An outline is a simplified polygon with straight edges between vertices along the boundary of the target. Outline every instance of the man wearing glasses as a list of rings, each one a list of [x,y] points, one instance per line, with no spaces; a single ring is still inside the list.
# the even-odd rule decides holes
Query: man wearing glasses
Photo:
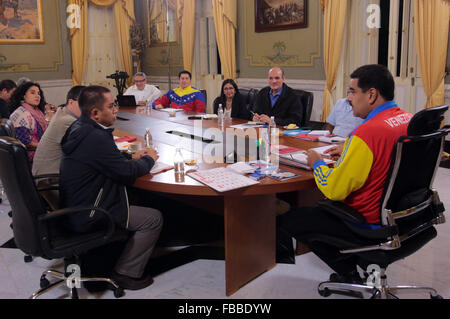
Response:
[[[147,78],[146,74],[142,72],[137,72],[134,77],[134,85],[128,88],[124,94],[125,95],[134,95],[138,105],[147,105],[148,103],[152,103],[161,96],[161,92],[156,86],[147,84]]]

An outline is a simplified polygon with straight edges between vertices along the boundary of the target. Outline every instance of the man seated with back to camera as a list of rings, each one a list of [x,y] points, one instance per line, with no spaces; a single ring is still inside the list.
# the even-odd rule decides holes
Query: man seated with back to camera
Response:
[[[259,91],[255,102],[255,111],[253,117],[253,121],[258,122],[270,123],[270,117],[274,116],[275,124],[285,126],[291,124],[295,124],[301,127],[302,117],[302,110],[303,106],[299,98],[291,88],[285,84],[286,79],[285,78],[284,72],[280,67],[275,67],[270,69],[268,75],[268,81],[269,85]]]
[[[129,239],[119,259],[116,263],[111,276],[122,288],[136,290],[144,288],[152,284],[153,280],[150,275],[144,274],[144,270],[158,239],[162,226],[162,215],[157,209],[129,205],[126,186],[133,184],[138,177],[148,174],[158,158],[156,151],[152,149],[145,149],[133,154],[133,160],[129,160],[124,157],[115,145],[112,133],[113,129],[109,128],[114,124],[118,110],[114,103],[114,98],[109,89],[99,86],[90,86],[82,90],[79,99],[79,105],[82,115],[68,129],[62,140],[63,157],[60,169],[61,203],[63,207],[88,206],[96,206],[107,210],[117,225],[134,233]],[[68,216],[68,227],[77,232],[86,232],[101,225],[104,221],[100,213],[89,214],[87,211]]]
[[[365,219],[369,227],[380,228],[380,202],[394,147],[399,137],[406,134],[408,125],[412,115],[400,109],[393,99],[395,87],[393,77],[386,67],[379,65],[365,65],[355,70],[351,75],[348,99],[352,106],[354,115],[365,120],[348,138],[344,145],[336,146],[328,153],[332,155],[341,155],[334,168],[329,168],[318,153],[312,150],[307,152],[309,165],[314,171],[315,180],[319,189],[328,199],[342,202],[358,211]],[[337,273],[330,275],[330,281],[362,283],[362,279],[357,271],[357,261],[354,255],[340,253],[339,242],[335,245],[309,240],[312,234],[328,235],[345,239],[365,247],[367,243],[349,230],[342,221],[317,206],[299,208],[279,217],[277,221],[277,261],[285,259],[293,261],[292,237],[308,245],[314,253]],[[390,125],[389,119],[394,119],[398,125]]]
[[[61,147],[61,141],[69,126],[80,117],[81,113],[78,104],[78,98],[82,89],[86,86],[75,86],[70,89],[66,97],[66,104],[59,106],[55,114],[52,118],[47,129],[43,135],[36,149],[32,167],[32,172],[33,176],[53,174],[59,174],[60,170],[60,163],[63,155]],[[54,210],[59,207],[59,193],[55,190],[40,192]],[[59,179],[55,178],[41,179],[37,181],[39,187],[47,187],[59,184]]]

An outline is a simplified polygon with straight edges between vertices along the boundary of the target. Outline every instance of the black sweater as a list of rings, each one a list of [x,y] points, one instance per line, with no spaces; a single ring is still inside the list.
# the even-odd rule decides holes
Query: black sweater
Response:
[[[125,228],[128,223],[128,202],[125,185],[132,185],[138,177],[148,174],[155,163],[152,157],[145,156],[138,160],[129,161],[123,156],[115,145],[112,133],[113,129],[104,129],[91,119],[82,116],[68,128],[61,142],[63,153],[60,169],[61,203],[63,207],[84,206],[97,206],[109,211],[115,222]],[[90,212],[79,213],[69,216],[69,225],[74,231],[83,232],[87,231],[101,218],[101,213],[96,213],[90,216]]]
[[[250,120],[252,116],[250,112],[247,108],[247,106],[243,96],[237,93],[234,97],[232,102],[232,106],[231,117],[234,118],[238,118],[246,120]],[[217,97],[214,102],[214,114],[218,114],[218,110],[219,104],[222,104],[222,107],[225,113],[226,104],[226,100],[224,101],[221,97]]]
[[[276,124],[284,126],[291,124],[296,124],[301,127],[302,117],[302,110],[303,106],[299,97],[294,93],[292,89],[285,84],[283,84],[283,91],[272,109],[271,105],[270,92],[270,87],[266,87],[260,90],[255,101],[255,113],[268,115],[269,117],[274,116]]]

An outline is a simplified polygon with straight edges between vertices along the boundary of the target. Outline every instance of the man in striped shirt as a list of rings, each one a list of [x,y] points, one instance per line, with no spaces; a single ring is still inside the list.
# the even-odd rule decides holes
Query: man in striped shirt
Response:
[[[340,155],[339,159],[333,169],[327,166],[320,155],[313,151],[308,151],[308,164],[314,171],[314,177],[318,188],[327,198],[336,201],[340,201],[357,210],[365,219],[369,227],[375,228],[380,227],[380,205],[384,185],[390,164],[393,149],[399,137],[407,134],[407,127],[412,115],[400,109],[394,100],[395,83],[392,76],[388,69],[380,65],[367,65],[359,68],[351,74],[348,99],[353,109],[354,116],[362,118],[364,122],[351,133],[342,148],[336,147],[330,151],[330,155]],[[361,278],[356,270],[356,260],[354,256],[340,253],[340,245],[333,246],[321,243],[307,241],[309,234],[321,234],[337,237],[360,244],[365,245],[363,241],[347,229],[341,221],[318,207],[305,207],[290,212],[280,217],[279,226],[279,238],[282,242],[284,237],[294,237],[298,240],[307,244],[312,250],[317,255],[333,269],[337,274],[332,274],[331,281],[360,282]]]

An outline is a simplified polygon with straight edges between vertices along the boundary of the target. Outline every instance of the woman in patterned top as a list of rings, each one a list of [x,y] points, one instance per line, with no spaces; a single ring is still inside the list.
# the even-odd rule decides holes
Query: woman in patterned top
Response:
[[[47,128],[48,124],[45,118],[45,106],[46,104],[44,96],[39,84],[31,82],[27,82],[17,88],[12,97],[10,102],[11,114],[10,118],[15,128],[16,134],[16,138],[26,146],[30,163],[32,163],[36,148],[42,136]]]

